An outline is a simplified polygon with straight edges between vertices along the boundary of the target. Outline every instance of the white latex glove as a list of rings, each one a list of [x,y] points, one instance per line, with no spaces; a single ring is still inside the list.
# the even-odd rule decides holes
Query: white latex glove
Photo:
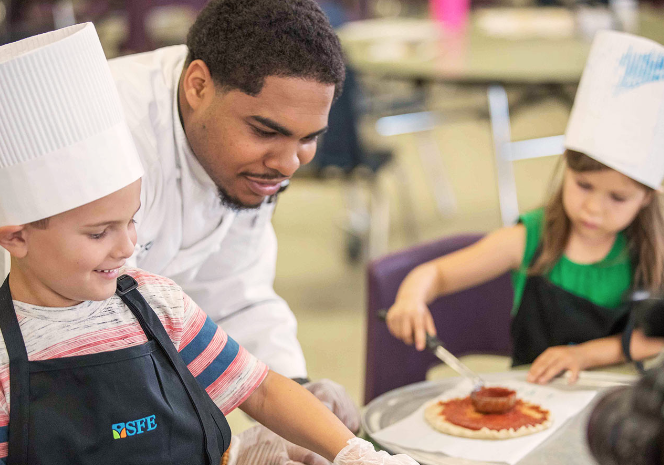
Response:
[[[326,459],[313,452],[289,442],[274,433],[262,425],[257,425],[237,435],[232,437],[228,465],[332,465]]]
[[[360,438],[353,438],[348,441],[347,446],[342,449],[337,455],[334,461],[334,465],[418,465],[418,463],[409,456],[402,454],[392,456],[388,453],[384,451],[376,451],[371,443]]]
[[[341,420],[348,429],[354,433],[358,432],[360,428],[360,414],[359,410],[342,385],[328,379],[322,379],[317,381],[304,384],[303,386],[313,394],[330,410]]]

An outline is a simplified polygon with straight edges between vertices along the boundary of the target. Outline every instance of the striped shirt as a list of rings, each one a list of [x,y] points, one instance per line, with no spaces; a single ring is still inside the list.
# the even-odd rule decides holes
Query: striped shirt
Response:
[[[138,283],[138,289],[156,313],[173,343],[191,372],[224,414],[228,414],[245,400],[261,383],[267,374],[268,368],[233,340],[219,327],[171,280],[137,269],[125,268],[121,272],[132,276]],[[103,301],[87,301],[72,307],[61,308],[41,307],[13,301],[30,362],[34,361],[84,355],[117,350],[146,343],[147,339],[139,323],[118,296],[114,295]],[[4,463],[8,454],[8,433],[10,398],[9,362],[4,340],[0,334],[0,462]]]

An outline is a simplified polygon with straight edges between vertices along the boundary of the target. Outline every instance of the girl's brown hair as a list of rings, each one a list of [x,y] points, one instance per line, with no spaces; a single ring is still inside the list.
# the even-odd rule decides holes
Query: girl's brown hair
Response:
[[[625,230],[629,251],[635,267],[635,272],[632,284],[633,288],[647,290],[654,293],[660,293],[664,284],[664,219],[658,192],[647,186],[641,185],[652,197],[648,205],[641,209],[633,221]],[[561,257],[567,244],[571,226],[563,207],[562,183],[545,207],[543,232],[540,253],[528,270],[529,274],[543,274],[550,270]],[[610,168],[580,152],[567,150],[563,156],[569,168],[577,172],[584,172],[606,170]]]

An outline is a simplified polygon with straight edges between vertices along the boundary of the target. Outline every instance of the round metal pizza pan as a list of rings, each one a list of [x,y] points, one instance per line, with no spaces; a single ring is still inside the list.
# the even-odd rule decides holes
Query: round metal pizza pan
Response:
[[[474,465],[486,463],[450,457],[440,453],[425,452],[382,443],[374,438],[373,434],[403,419],[412,413],[425,402],[441,394],[458,383],[460,379],[455,377],[431,381],[426,381],[405,386],[379,396],[366,405],[362,412],[362,428],[369,437],[383,448],[393,453],[406,453],[423,465]],[[520,461],[519,465],[577,465],[595,463],[586,446],[586,433],[585,429],[587,418],[594,404],[594,401],[579,414],[570,420],[537,448]],[[562,379],[556,380],[549,385],[564,390],[576,390],[595,389],[601,392],[616,386],[633,383],[637,378],[633,375],[599,372],[583,372],[575,385],[569,385]],[[526,371],[509,371],[511,372],[483,374],[485,380],[495,382],[502,380],[525,380]]]

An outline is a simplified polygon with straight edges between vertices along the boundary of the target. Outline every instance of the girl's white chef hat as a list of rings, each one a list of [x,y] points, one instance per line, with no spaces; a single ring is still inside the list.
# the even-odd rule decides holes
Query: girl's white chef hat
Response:
[[[88,22],[32,37],[0,47],[0,226],[24,224],[49,217],[99,199],[132,183],[142,176],[143,169],[125,120],[119,97],[94,26]]]
[[[565,146],[569,149],[581,152],[643,184],[656,189],[660,187],[664,174],[664,47],[653,41],[625,33],[610,31],[601,31],[595,36],[576,96],[566,133]]]

